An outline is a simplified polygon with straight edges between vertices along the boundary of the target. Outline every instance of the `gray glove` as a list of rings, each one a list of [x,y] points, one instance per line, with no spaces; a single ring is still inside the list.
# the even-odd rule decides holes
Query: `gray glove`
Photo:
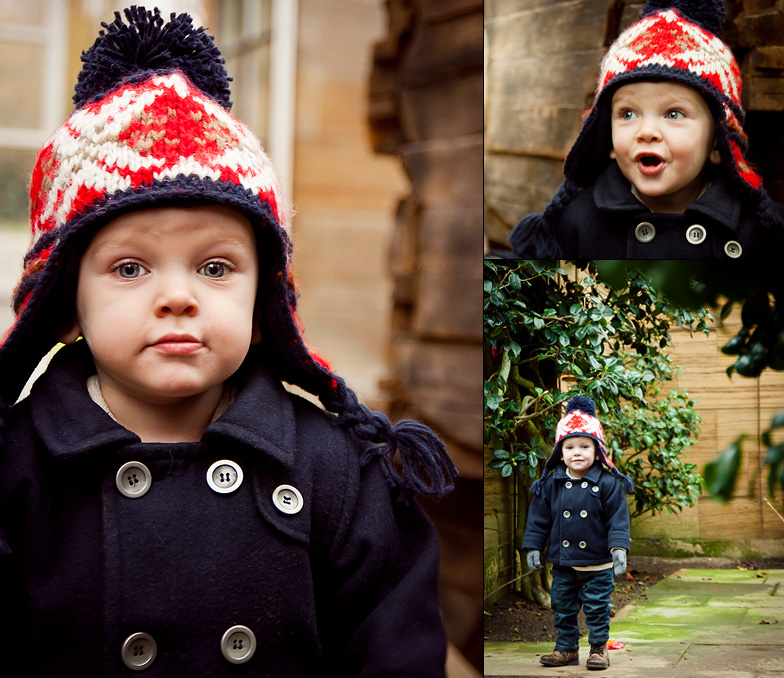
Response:
[[[537,571],[542,569],[541,557],[540,556],[540,551],[536,550],[532,550],[527,553],[526,559],[529,569],[533,571]]]
[[[627,565],[627,561],[626,552],[622,549],[616,549],[612,551],[613,569],[615,576],[620,576],[626,571]]]

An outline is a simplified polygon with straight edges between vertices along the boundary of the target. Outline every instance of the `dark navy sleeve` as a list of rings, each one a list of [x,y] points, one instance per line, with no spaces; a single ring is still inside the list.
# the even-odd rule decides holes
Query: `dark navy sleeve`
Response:
[[[314,581],[319,617],[319,630],[325,657],[325,675],[359,676],[363,678],[401,676],[412,678],[437,678],[445,676],[446,640],[438,605],[438,577],[439,551],[436,533],[430,521],[416,502],[405,503],[396,501],[395,492],[386,483],[378,463],[373,461],[361,468],[359,449],[350,437],[337,429],[331,437],[340,436],[346,450],[334,450],[327,475],[331,480],[319,484],[317,472],[314,481],[314,496],[319,495],[318,504],[330,507],[323,516],[316,516],[314,527],[321,533],[313,535],[317,548],[314,557]]]
[[[629,552],[631,543],[630,534],[630,516],[623,483],[607,473],[603,487],[603,500],[605,524],[608,540],[608,547],[611,549],[620,547]]]
[[[551,509],[550,487],[544,486],[538,495],[533,496],[529,506],[525,532],[522,545],[522,549],[543,551],[548,540],[553,521]],[[552,485],[553,482],[551,478],[547,485]]]

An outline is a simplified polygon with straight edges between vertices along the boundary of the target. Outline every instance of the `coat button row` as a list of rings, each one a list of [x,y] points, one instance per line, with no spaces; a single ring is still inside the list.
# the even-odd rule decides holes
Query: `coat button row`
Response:
[[[567,519],[571,517],[571,512],[567,510],[563,512],[563,517]],[[586,510],[582,510],[581,512],[580,510],[580,515],[582,518],[586,518],[588,514]]]
[[[146,494],[150,488],[152,481],[152,476],[147,466],[141,462],[131,461],[122,465],[116,475],[115,480],[117,488],[124,496],[134,499],[139,498]],[[229,460],[220,460],[210,466],[206,476],[207,485],[217,493],[224,494],[236,491],[243,482],[243,471],[237,463]],[[279,485],[272,494],[272,500],[277,509],[286,514],[296,514],[302,509],[304,502],[301,493],[294,487],[290,485]]]
[[[568,540],[564,540],[562,543],[563,548],[567,548],[570,546],[570,542]],[[578,546],[582,549],[586,548],[587,545],[585,541],[580,541]]]
[[[635,236],[638,241],[642,243],[649,243],[656,237],[656,230],[652,223],[646,222],[640,222],[635,229]],[[699,224],[693,224],[686,229],[686,239],[690,244],[699,245],[705,241],[707,234],[705,227]],[[742,247],[736,240],[730,240],[725,245],[724,250],[726,255],[731,258],[739,258],[742,254]]]
[[[228,662],[235,664],[241,664],[250,660],[256,651],[256,639],[252,631],[247,626],[237,625],[228,629],[223,635],[220,642],[221,653]],[[150,667],[156,659],[157,653],[157,644],[153,637],[146,633],[134,633],[125,640],[122,646],[121,654],[124,665],[128,668],[135,671],[142,671]]]
[[[573,487],[573,483],[571,481],[567,481],[564,486],[568,489],[571,489]],[[584,482],[581,483],[580,487],[584,489],[588,487],[588,483],[584,481]],[[599,492],[599,486],[595,486],[592,488],[593,492]]]

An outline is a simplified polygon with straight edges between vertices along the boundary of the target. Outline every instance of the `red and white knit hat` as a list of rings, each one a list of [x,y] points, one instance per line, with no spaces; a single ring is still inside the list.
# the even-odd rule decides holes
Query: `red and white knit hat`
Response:
[[[748,192],[755,193],[761,189],[761,179],[746,162],[747,139],[743,130],[744,112],[741,106],[742,81],[738,65],[730,49],[720,38],[723,28],[725,10],[723,0],[649,0],[644,6],[639,19],[622,33],[610,47],[601,64],[600,74],[592,107],[585,117],[582,129],[566,160],[564,173],[581,185],[595,173],[586,167],[593,159],[600,160],[602,169],[607,165],[611,141],[609,130],[612,94],[622,85],[641,80],[660,80],[677,82],[691,86],[701,94],[708,104],[717,122],[717,140],[724,167],[736,182]]]
[[[621,473],[613,463],[607,451],[603,428],[601,423],[596,416],[594,401],[590,397],[583,395],[576,395],[569,399],[564,416],[559,421],[556,427],[554,450],[547,461],[541,479],[532,486],[533,494],[538,494],[541,486],[562,460],[562,449],[563,441],[569,438],[578,436],[591,438],[595,441],[597,450],[596,460],[604,466],[617,477],[623,481],[627,492],[633,492],[633,483],[629,477]]]
[[[272,365],[280,378],[313,393],[357,436],[376,445],[368,448],[368,455],[381,457],[386,478],[405,492],[438,496],[448,489],[456,471],[442,444],[426,426],[406,420],[393,426],[384,415],[368,411],[339,377],[303,341],[296,312],[296,289],[290,269],[292,245],[287,228],[288,216],[272,163],[251,131],[230,113],[229,81],[220,52],[203,28],[195,28],[188,14],[172,15],[166,24],[158,11],[135,7],[125,10],[127,25],[118,13],[82,58],[84,64],[75,89],[75,109],[66,123],[52,134],[37,157],[30,188],[32,242],[13,301],[17,319],[0,348],[0,404],[12,405],[41,358],[56,344],[62,331],[72,322],[79,261],[93,234],[113,218],[132,210],[169,205],[218,204],[237,209],[247,217],[256,233],[260,274],[257,302],[262,322],[262,345],[251,349]],[[404,463],[402,479],[393,470],[392,458],[397,450]]]

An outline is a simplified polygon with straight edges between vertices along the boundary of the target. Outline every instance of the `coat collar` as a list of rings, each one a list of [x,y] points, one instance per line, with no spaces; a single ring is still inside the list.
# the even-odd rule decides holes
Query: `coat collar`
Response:
[[[718,173],[713,179],[711,185],[696,202],[686,210],[685,215],[693,214],[707,217],[733,231],[737,230],[741,215],[741,200],[723,173]],[[598,209],[609,212],[622,213],[632,212],[637,213],[651,211],[632,194],[628,180],[624,177],[617,163],[613,162],[597,179],[594,188],[594,200]]]
[[[584,480],[596,483],[599,481],[602,471],[601,463],[594,463],[586,474],[582,478],[577,481],[567,475],[565,462],[561,461],[556,468],[552,477],[557,480],[570,480],[573,482],[581,482]]]
[[[80,341],[57,352],[44,374],[36,384],[29,398],[33,425],[47,448],[54,457],[64,458],[140,442],[138,436],[111,419],[89,396],[86,385],[87,378],[96,371],[85,342]],[[295,458],[295,422],[291,398],[282,385],[259,360],[253,360],[240,384],[237,398],[222,416],[205,430],[202,441],[229,440],[274,458],[288,466],[293,465]]]

